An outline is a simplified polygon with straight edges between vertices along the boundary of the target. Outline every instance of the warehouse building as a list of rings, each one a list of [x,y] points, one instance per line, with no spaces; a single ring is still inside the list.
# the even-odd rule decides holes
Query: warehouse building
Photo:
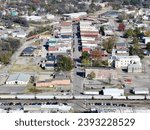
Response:
[[[22,51],[21,56],[34,56],[34,51],[35,53],[36,48],[32,47],[28,47],[26,48]]]
[[[77,12],[79,13],[75,13],[63,14],[63,19],[65,20],[67,20],[70,19],[68,20],[73,19],[80,18],[88,16],[87,15],[87,13],[85,12]]]
[[[27,74],[21,73],[18,73],[10,75],[6,82],[7,85],[27,85],[29,81],[31,76]]]
[[[148,95],[149,93],[149,89],[147,88],[135,88],[131,91],[136,95]]]
[[[103,90],[103,95],[117,96],[124,96],[124,89],[112,88],[106,88],[104,89]]]

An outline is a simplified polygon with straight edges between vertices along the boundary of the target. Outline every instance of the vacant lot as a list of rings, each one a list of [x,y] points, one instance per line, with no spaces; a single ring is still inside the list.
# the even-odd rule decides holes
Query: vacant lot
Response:
[[[45,70],[43,70],[38,66],[35,64],[25,64],[27,65],[14,64],[10,70],[11,74],[13,72],[33,72],[36,73],[34,72],[40,73],[38,72],[42,72]]]
[[[40,66],[36,63],[38,62],[36,58],[32,57],[19,57],[10,70],[10,73],[15,72],[34,72],[35,73],[44,72],[44,70],[40,68]]]

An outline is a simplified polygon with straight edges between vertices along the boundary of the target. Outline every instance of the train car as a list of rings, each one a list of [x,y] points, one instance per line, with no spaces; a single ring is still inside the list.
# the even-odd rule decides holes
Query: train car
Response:
[[[131,95],[126,97],[128,98],[126,99],[131,100],[143,100],[147,98],[143,95]]]
[[[99,91],[84,91],[83,94],[86,95],[99,95]]]
[[[54,99],[54,95],[36,95],[36,99]]]
[[[126,98],[126,96],[113,96],[113,99],[120,100],[125,100]]]
[[[82,100],[91,99],[92,99],[93,96],[91,95],[74,95],[74,99]]]
[[[73,96],[71,95],[59,95],[55,96],[55,99],[61,99],[59,100],[63,99],[68,100],[73,99]]]
[[[17,95],[17,99],[35,99],[36,96],[34,95],[29,95],[25,94],[23,95]]]
[[[101,95],[94,95],[93,98],[97,100],[100,100],[98,99],[103,100],[108,100],[112,99],[112,96],[106,95],[107,96]]]
[[[148,100],[150,100],[150,95],[147,95],[146,98]]]
[[[15,99],[16,97],[16,95],[0,95],[0,99]]]

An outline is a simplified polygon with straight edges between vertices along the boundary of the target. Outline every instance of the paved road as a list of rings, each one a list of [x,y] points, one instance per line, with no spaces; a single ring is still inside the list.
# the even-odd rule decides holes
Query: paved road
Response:
[[[82,77],[83,71],[81,67],[81,63],[80,58],[82,54],[82,52],[78,49],[80,45],[79,40],[80,37],[77,35],[78,31],[78,25],[76,24],[74,25],[73,26],[73,33],[74,31],[73,36],[74,34],[73,41],[73,56],[75,63],[75,67],[72,72],[73,88],[73,93],[76,94],[80,94],[83,90],[83,84],[84,78]]]

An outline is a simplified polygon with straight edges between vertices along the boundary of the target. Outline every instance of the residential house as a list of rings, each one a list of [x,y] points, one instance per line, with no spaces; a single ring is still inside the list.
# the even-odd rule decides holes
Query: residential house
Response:
[[[56,64],[56,60],[55,56],[47,54],[49,55],[46,56],[46,60],[45,58],[41,65],[41,67],[45,69],[46,70],[54,70],[55,64]]]
[[[129,55],[127,43],[123,42],[125,43],[115,43],[115,46],[113,51],[115,51],[116,55]]]

